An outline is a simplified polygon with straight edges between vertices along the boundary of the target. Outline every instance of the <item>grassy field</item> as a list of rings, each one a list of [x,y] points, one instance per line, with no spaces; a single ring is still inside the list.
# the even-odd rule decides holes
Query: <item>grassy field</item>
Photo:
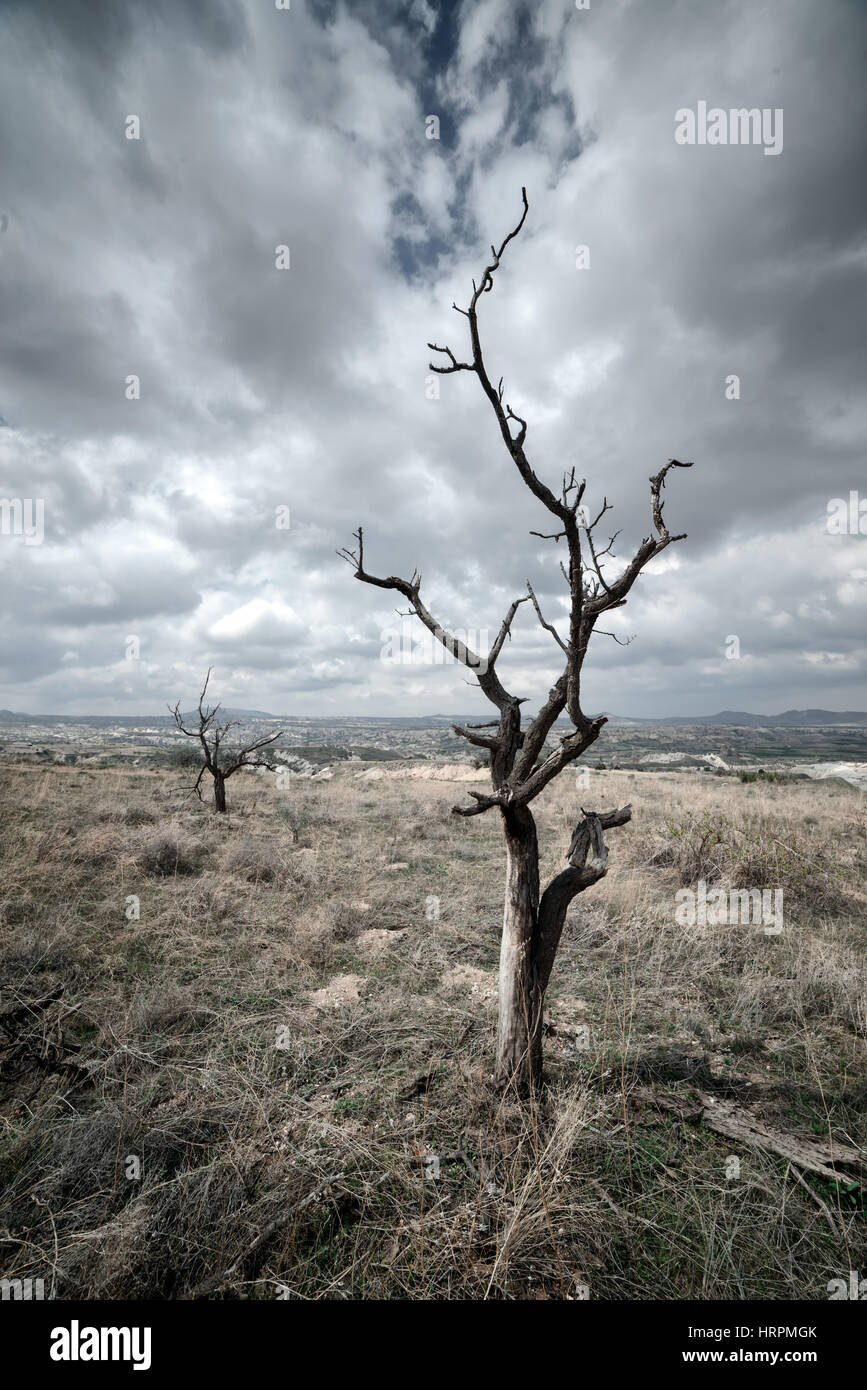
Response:
[[[867,1267],[862,1199],[855,1177],[837,1185],[760,1148],[737,1148],[695,1118],[696,1093],[734,1100],[769,1128],[826,1144],[865,1145],[865,876],[867,824],[863,794],[836,782],[782,784],[673,773],[592,773],[589,791],[564,778],[536,803],[546,874],[560,868],[579,808],[634,804],[632,825],[609,833],[610,876],[573,904],[547,1002],[546,1089],[529,1112],[490,1087],[503,874],[502,834],[493,814],[463,822],[449,813],[464,787],[341,765],[330,781],[295,781],[280,791],[271,777],[237,776],[228,784],[229,814],[219,818],[190,798],[183,773],[16,765],[2,773],[0,1277],[42,1279],[57,1298],[529,1299],[827,1299],[827,1281]],[[674,893],[703,878],[710,884],[783,889],[786,926],[777,936],[751,926],[677,925]]]

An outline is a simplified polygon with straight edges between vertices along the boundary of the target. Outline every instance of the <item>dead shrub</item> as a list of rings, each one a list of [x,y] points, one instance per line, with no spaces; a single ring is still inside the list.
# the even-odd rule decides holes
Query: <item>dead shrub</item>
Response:
[[[346,902],[336,901],[328,904],[325,910],[325,921],[329,929],[333,940],[337,942],[345,942],[355,939],[358,935],[362,928],[359,911]]]
[[[138,827],[146,825],[153,824],[157,821],[157,816],[146,807],[138,806],[124,808],[121,818],[124,824],[134,827]]]
[[[138,861],[141,868],[146,872],[159,876],[167,876],[193,874],[197,872],[204,856],[204,847],[197,842],[170,831],[165,831],[154,834],[146,841],[139,852]]]

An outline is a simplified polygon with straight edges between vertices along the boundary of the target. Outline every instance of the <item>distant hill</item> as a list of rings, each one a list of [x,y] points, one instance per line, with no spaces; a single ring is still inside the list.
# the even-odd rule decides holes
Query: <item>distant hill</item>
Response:
[[[764,726],[802,727],[843,724],[867,724],[867,712],[861,711],[840,712],[821,709],[791,710],[777,715],[754,714],[746,711],[722,711],[713,715],[693,716],[669,716],[656,719],[636,719],[614,716],[610,718],[610,723],[631,723],[667,725],[723,725],[749,727]]]
[[[709,715],[677,715],[654,718],[608,715],[608,722],[614,726],[680,726],[691,725],[759,727],[800,727],[846,725],[867,725],[867,711],[833,711],[822,709],[788,710],[775,716],[728,710]],[[244,723],[261,720],[331,724],[395,725],[408,729],[476,723],[485,716],[478,713],[459,716],[439,714],[419,716],[308,716],[276,715],[264,711],[220,707],[221,720],[238,720]],[[114,724],[135,726],[174,723],[169,713],[133,715],[35,715],[0,708],[0,724],[31,723],[84,724],[99,726]],[[185,722],[195,721],[198,712],[194,710],[182,714]],[[556,727],[566,727],[561,719]]]
[[[0,709],[0,723],[53,723],[106,725],[111,724],[127,724],[133,726],[146,724],[175,723],[170,713],[131,715],[64,715],[44,714],[36,715]],[[276,719],[280,717],[262,711],[225,708],[220,706],[219,720],[239,720],[243,722],[258,719]],[[185,722],[198,719],[198,710],[181,713]]]
[[[232,720],[248,721],[254,719],[276,719],[280,717],[266,712],[257,710],[237,709],[220,705],[219,710],[219,721]],[[182,717],[185,722],[198,719],[198,710],[193,710],[186,713],[182,712]]]

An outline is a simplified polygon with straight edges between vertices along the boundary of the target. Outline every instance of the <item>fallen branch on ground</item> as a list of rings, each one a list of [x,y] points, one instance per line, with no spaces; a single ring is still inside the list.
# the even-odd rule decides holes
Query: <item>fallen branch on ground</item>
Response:
[[[800,1168],[813,1172],[833,1182],[846,1178],[851,1181],[854,1175],[839,1173],[832,1165],[836,1164],[853,1165],[863,1170],[866,1158],[861,1151],[841,1144],[824,1145],[771,1130],[748,1113],[730,1102],[698,1093],[699,1098],[703,1105],[701,1120],[706,1127],[738,1143],[772,1152]],[[863,1183],[863,1174],[856,1179]]]

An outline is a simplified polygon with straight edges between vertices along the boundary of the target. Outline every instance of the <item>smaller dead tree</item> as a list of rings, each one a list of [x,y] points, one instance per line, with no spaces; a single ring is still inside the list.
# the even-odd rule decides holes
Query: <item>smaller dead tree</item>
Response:
[[[226,798],[225,783],[232,774],[243,767],[264,767],[273,771],[275,764],[265,758],[252,756],[282,736],[283,730],[249,744],[227,743],[227,737],[232,729],[240,727],[240,721],[234,719],[218,724],[219,704],[210,709],[204,703],[212,668],[209,668],[197,705],[198,727],[186,728],[179,701],[174,708],[169,707],[179,731],[185,736],[199,741],[204,761],[192,789],[202,801],[201,783],[206,773],[212,775],[214,787],[215,811],[226,813]]]

